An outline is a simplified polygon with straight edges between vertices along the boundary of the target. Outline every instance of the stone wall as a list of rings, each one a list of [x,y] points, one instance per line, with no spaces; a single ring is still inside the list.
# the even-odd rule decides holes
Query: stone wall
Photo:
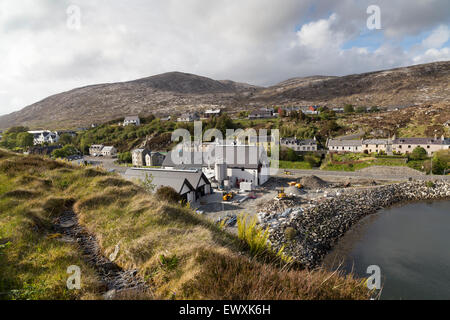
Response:
[[[281,214],[274,214],[270,215],[264,214],[260,215],[261,224],[264,228],[268,227],[270,231],[270,240],[275,248],[280,248],[284,245],[285,251],[308,268],[312,268],[318,266],[325,256],[336,243],[353,225],[366,216],[375,213],[379,210],[402,202],[416,201],[450,199],[450,181],[439,180],[434,182],[433,187],[426,182],[408,182],[367,188],[357,190],[324,200],[307,208],[297,208],[288,210]]]

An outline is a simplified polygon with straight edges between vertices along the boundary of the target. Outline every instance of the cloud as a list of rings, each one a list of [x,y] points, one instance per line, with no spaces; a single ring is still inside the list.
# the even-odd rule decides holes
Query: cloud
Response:
[[[270,85],[291,77],[321,74],[326,75],[340,75],[363,72],[449,58],[445,45],[449,36],[449,0],[428,0],[413,4],[406,0],[245,0],[165,0],[132,0],[128,1],[110,0],[79,0],[75,2],[64,0],[1,0],[0,8],[0,114],[12,112],[52,94],[95,83],[124,81],[175,70],[199,74],[217,79],[229,79],[261,85]],[[371,3],[381,7],[382,30],[370,31],[366,30],[367,8]],[[81,9],[81,29],[77,31],[67,27],[67,8],[74,3]],[[359,43],[361,34],[381,34],[382,44],[373,50]],[[416,44],[409,49],[400,45],[404,38],[419,37]],[[428,34],[425,39],[419,35]]]
[[[427,38],[422,41],[422,45],[427,48],[440,48],[449,40],[450,36],[450,31],[449,27],[445,25],[441,25],[432,32]]]

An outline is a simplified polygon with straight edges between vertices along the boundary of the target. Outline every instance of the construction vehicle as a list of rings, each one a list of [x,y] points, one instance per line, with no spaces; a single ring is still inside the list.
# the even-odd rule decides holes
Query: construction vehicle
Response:
[[[228,193],[224,195],[223,196],[223,201],[228,201],[232,200],[234,196],[233,193],[229,192],[231,193]]]
[[[277,200],[278,198],[278,200],[282,200],[287,198],[287,196],[285,192],[285,189],[284,188],[280,188],[278,192]]]
[[[292,187],[293,186],[294,186],[298,189],[302,189],[303,187],[301,183],[293,182],[289,182],[288,185]]]

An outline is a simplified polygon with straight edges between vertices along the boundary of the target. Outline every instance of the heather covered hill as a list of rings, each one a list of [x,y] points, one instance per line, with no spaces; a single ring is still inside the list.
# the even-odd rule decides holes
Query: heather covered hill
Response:
[[[405,106],[441,103],[449,105],[450,101],[450,62],[446,61],[382,71],[340,77],[324,76],[316,76],[290,79],[273,86],[265,88],[231,81],[219,81],[195,75],[177,72],[172,72],[127,82],[104,84],[89,86],[54,95],[14,113],[0,117],[0,128],[4,129],[16,125],[24,125],[32,128],[43,127],[58,129],[85,126],[95,123],[100,123],[129,115],[147,116],[151,114],[163,115],[178,114],[191,110],[201,111],[209,108],[224,107],[232,111],[241,111],[264,106],[325,104],[331,106],[342,106],[349,103],[358,106]]]
[[[370,295],[363,281],[347,276],[322,270],[305,270],[265,250],[251,250],[260,241],[249,228],[246,239],[239,238],[177,203],[165,201],[151,194],[143,187],[112,174],[91,168],[75,167],[63,162],[48,160],[34,156],[24,156],[0,150],[0,289],[6,299],[99,299],[111,285],[111,274],[126,272],[128,281],[122,284],[144,283],[143,289],[135,292],[119,290],[114,297],[118,299],[225,299],[230,300],[253,299],[368,299]],[[83,271],[82,290],[69,291],[66,286],[67,268],[70,264],[80,266]],[[74,238],[67,230],[75,230]]]

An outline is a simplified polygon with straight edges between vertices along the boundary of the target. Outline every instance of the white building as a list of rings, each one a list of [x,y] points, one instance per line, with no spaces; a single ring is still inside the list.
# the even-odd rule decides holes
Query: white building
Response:
[[[117,149],[115,147],[111,146],[106,146],[101,150],[101,154],[105,157],[113,157],[117,155]]]
[[[59,140],[59,136],[57,132],[53,132],[45,130],[40,130],[38,131],[28,131],[28,133],[32,134],[34,139],[34,145],[38,145],[46,143],[50,144],[57,143]]]
[[[327,143],[327,147],[329,151],[336,152],[350,152],[359,153],[363,152],[363,147],[362,140],[346,140],[332,139],[328,139]]]
[[[140,118],[137,116],[128,116],[130,117],[126,117],[124,120],[123,126],[133,125],[138,126],[140,126],[141,122],[140,123]]]
[[[267,182],[270,176],[270,163],[266,153],[263,147],[243,145],[216,145],[208,152],[202,152],[180,151],[178,155],[174,154],[175,151],[170,152],[166,157],[162,165],[164,169],[179,170],[179,169],[190,170],[201,169],[205,174],[209,178],[215,177],[218,182],[227,182],[230,186],[238,188],[242,182],[251,183],[255,188]],[[218,172],[221,172],[220,177],[217,176],[218,170],[217,166],[223,168]]]

